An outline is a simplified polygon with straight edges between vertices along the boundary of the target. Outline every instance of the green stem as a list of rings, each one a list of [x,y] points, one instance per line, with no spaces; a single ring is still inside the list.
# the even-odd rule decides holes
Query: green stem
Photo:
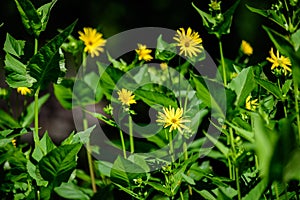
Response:
[[[35,38],[34,43],[34,55],[37,54],[38,50],[38,40],[39,39]]]
[[[95,181],[95,177],[93,167],[93,162],[91,152],[91,150],[92,152],[91,147],[89,139],[88,142],[86,144],[87,156],[89,169],[91,181],[92,187],[94,193],[97,192],[96,184]],[[88,126],[88,123],[85,112],[84,113],[84,109],[82,109],[83,121],[83,130],[87,130]]]
[[[181,200],[184,200],[184,197],[181,190],[180,192],[180,196]]]
[[[238,194],[238,200],[239,200],[243,199],[241,197],[241,193],[239,179],[239,171],[238,167],[235,167],[235,171],[236,183]]]
[[[227,82],[226,69],[224,57],[223,52],[222,42],[220,37],[218,38],[219,40],[219,47],[220,53],[221,63],[222,67],[223,75],[224,86],[227,86]]]
[[[134,153],[134,142],[133,133],[132,118],[129,113],[129,130],[130,144],[130,152],[133,153]]]
[[[127,158],[125,144],[122,130],[120,128],[119,132],[120,130],[120,137],[122,146],[123,154],[124,158]]]
[[[296,79],[295,75],[293,75],[294,86],[294,90],[295,106],[295,110],[297,115],[296,116],[297,123],[298,133],[298,139],[300,145],[300,122],[299,109],[298,100],[299,92],[297,78]]]
[[[38,87],[34,95],[34,136],[33,134],[35,144],[38,145],[39,145],[39,135],[38,131],[39,127],[39,118],[38,120],[39,114],[38,103],[40,87]]]
[[[169,131],[169,138],[168,136],[169,140],[169,144],[170,148],[169,146],[170,150],[171,160],[173,164],[175,162],[174,153],[173,141],[172,132]]]
[[[229,174],[229,178],[232,179],[233,179],[232,168],[232,166],[230,158],[228,158],[228,162]]]
[[[185,140],[183,144],[184,160],[188,160],[188,157],[187,144]]]
[[[274,182],[274,186],[275,190],[276,199],[279,200],[279,196],[278,183],[276,182]]]

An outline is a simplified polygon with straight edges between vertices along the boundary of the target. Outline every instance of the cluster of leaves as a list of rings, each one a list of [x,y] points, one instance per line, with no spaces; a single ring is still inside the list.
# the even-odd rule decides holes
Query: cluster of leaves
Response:
[[[203,77],[194,69],[192,64],[205,62],[207,58],[204,52],[196,58],[187,58],[185,63],[175,64],[182,59],[176,56],[176,49],[173,43],[164,41],[162,34],[158,37],[155,52],[155,61],[167,63],[168,67],[164,69],[140,61],[137,56],[129,65],[122,59],[116,60],[106,51],[106,58],[111,64],[96,62],[96,71],[88,71],[85,67],[81,77],[65,78],[64,51],[82,59],[82,42],[71,36],[76,22],[67,27],[45,45],[38,49],[37,43],[40,33],[45,30],[55,0],[36,9],[29,0],[15,0],[26,30],[35,38],[36,43],[33,55],[24,55],[25,41],[15,39],[12,35],[8,34],[4,45],[6,79],[9,89],[4,89],[0,95],[9,103],[9,96],[14,88],[28,87],[35,96],[35,102],[24,102],[24,109],[16,118],[13,109],[0,111],[0,168],[0,196],[4,199],[52,199],[60,197],[66,199],[116,199],[120,198],[151,199],[244,199],[278,198],[299,199],[300,175],[298,168],[300,152],[299,148],[300,134],[299,93],[300,38],[298,1],[283,2],[279,1],[268,10],[247,7],[252,11],[270,19],[284,29],[279,33],[268,27],[264,27],[275,47],[282,54],[290,59],[292,66],[292,73],[286,76],[281,73],[275,74],[275,79],[267,76],[263,71],[271,65],[265,61],[249,67],[247,59],[240,58],[233,60],[224,58],[222,49],[219,69],[214,77]],[[84,114],[88,114],[104,123],[110,129],[110,135],[115,135],[108,142],[116,152],[123,148],[129,149],[131,142],[127,137],[124,146],[116,135],[125,130],[130,130],[132,125],[126,118],[132,115],[139,126],[133,126],[133,131],[144,139],[134,139],[135,152],[148,152],[144,154],[128,154],[116,156],[112,161],[101,159],[92,161],[90,168],[96,174],[90,175],[77,167],[79,150],[85,145],[89,153],[99,153],[97,148],[90,147],[90,136],[96,126],[86,127],[84,131],[72,133],[56,147],[46,131],[40,140],[37,130],[31,128],[32,121],[37,120],[37,113],[49,97],[49,93],[39,98],[39,90],[46,90],[51,83],[54,88],[54,95],[65,109],[81,108]],[[189,129],[182,132],[170,132],[156,123],[149,124],[138,120],[139,116],[145,115],[144,110],[150,107],[156,111],[169,106],[175,108],[182,107],[189,120]],[[193,5],[202,18],[203,26],[221,42],[221,36],[229,33],[234,12],[241,1],[237,1],[223,14],[220,1],[212,0],[207,13]],[[123,107],[113,92],[124,87],[133,91],[139,106],[131,106],[129,112]],[[86,110],[86,106],[96,104],[105,99],[113,103],[104,109],[108,115]],[[33,147],[14,141],[29,132],[33,132],[35,138]],[[214,148],[208,147],[207,140],[214,144]],[[105,150],[100,147],[100,154],[105,154]],[[145,132],[143,126],[151,131]],[[96,188],[89,187],[94,184]]]

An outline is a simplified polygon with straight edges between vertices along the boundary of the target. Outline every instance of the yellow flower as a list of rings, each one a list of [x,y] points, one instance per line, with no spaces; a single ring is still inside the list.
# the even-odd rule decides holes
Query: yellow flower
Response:
[[[166,70],[168,68],[168,64],[164,62],[165,63],[161,63],[160,66],[162,70]]]
[[[14,147],[16,147],[16,139],[12,139],[12,141],[11,141]]]
[[[25,87],[18,87],[17,90],[17,92],[21,94],[22,95],[24,95],[31,94],[31,90],[29,88]]]
[[[132,95],[132,91],[129,91],[123,88],[123,89],[118,91],[117,93],[119,96],[118,101],[119,99],[123,106],[125,103],[125,105],[130,106],[130,104],[134,104],[137,102],[134,99],[135,95]]]
[[[181,29],[177,30],[177,33],[173,39],[178,42],[177,43],[176,45],[180,47],[180,55],[184,54],[184,56],[188,56],[190,57],[195,56],[202,51],[203,47],[201,43],[202,43],[202,40],[199,35],[198,32],[194,32],[191,28],[188,28],[186,32],[185,31],[183,28],[179,28]]]
[[[242,39],[241,48],[240,46],[241,50],[244,54],[249,56],[253,54],[253,49],[249,43],[243,40]]]
[[[265,58],[270,62],[272,63],[271,69],[277,68],[278,67],[282,67],[284,71],[284,74],[287,75],[287,71],[291,72],[292,71],[290,67],[288,66],[291,66],[291,62],[289,58],[287,57],[282,56],[282,55],[280,56],[279,52],[277,49],[276,56],[275,55],[272,47],[269,53],[271,57],[270,57]]]
[[[149,49],[147,49],[146,45],[138,44],[138,49],[135,50],[139,57],[138,58],[139,60],[143,60],[148,61],[152,60],[154,58],[149,54],[153,51]]]
[[[78,32],[80,36],[79,39],[83,41],[85,45],[84,52],[88,52],[92,56],[90,57],[99,56],[99,52],[103,52],[104,50],[102,47],[106,44],[106,40],[102,38],[102,34],[97,32],[97,30],[92,28],[84,28],[84,33],[80,31]]]
[[[251,96],[248,96],[246,99],[246,101],[245,106],[247,110],[255,110],[258,105],[257,101],[259,100],[257,99],[253,100],[249,100],[251,99]]]
[[[159,115],[157,120],[156,121],[156,122],[164,124],[164,128],[166,128],[170,126],[169,132],[173,131],[178,129],[181,133],[182,131],[182,129],[190,129],[183,124],[183,123],[188,122],[190,122],[190,120],[184,119],[183,116],[183,108],[177,108],[176,110],[170,106],[168,107],[170,108],[163,108],[164,113],[160,112],[157,114]]]

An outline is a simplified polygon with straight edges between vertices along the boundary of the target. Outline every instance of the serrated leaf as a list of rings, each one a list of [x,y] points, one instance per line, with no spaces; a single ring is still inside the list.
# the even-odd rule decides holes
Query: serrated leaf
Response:
[[[33,35],[37,38],[40,34],[42,27],[41,20],[37,11],[31,2],[32,1],[26,0],[15,0],[18,10],[21,16],[21,20],[22,20],[24,26],[29,33],[30,34],[35,34]]]
[[[39,87],[43,88],[47,87],[50,82],[52,82],[56,83],[58,78],[62,75],[59,63],[60,58],[59,53],[59,48],[71,33],[76,23],[76,21],[66,28],[66,29],[56,36],[40,49],[38,53],[36,54],[31,58],[27,67],[27,71],[28,70],[30,75],[38,81],[33,85],[34,89],[36,89]]]
[[[41,142],[37,145],[36,145],[34,150],[32,154],[32,156],[35,160],[39,162],[43,157],[44,156],[57,147],[55,145],[52,141],[48,134],[48,132],[45,132],[45,133],[40,141]]]
[[[236,100],[236,104],[239,105],[239,106],[244,104],[246,99],[251,92],[256,86],[255,84],[254,75],[253,71],[251,67],[244,69],[238,74],[238,76],[233,79],[228,85],[228,87],[234,91],[235,91],[236,95],[237,95]]]
[[[110,177],[112,181],[119,184],[123,186],[129,186],[133,183],[133,179],[145,177],[145,170],[143,169],[138,165],[130,161],[119,156],[115,161],[111,170]]]
[[[34,102],[33,102],[28,106],[27,106],[24,117],[22,119],[20,123],[22,127],[27,127],[33,122],[34,118]],[[38,110],[39,112],[43,104],[47,101],[50,96],[51,95],[47,94],[39,98],[38,103]]]
[[[7,32],[6,39],[4,45],[3,51],[4,50],[7,54],[8,53],[17,57],[20,58],[20,56],[24,55],[24,51],[25,41],[23,40],[17,40],[8,33]]]
[[[140,88],[136,90],[135,89],[134,93],[136,96],[136,97],[141,99],[147,104],[150,106],[154,107],[160,105],[167,107],[171,106],[175,108],[175,110],[178,106],[176,101],[166,96],[165,94],[147,90],[141,89]]]
[[[71,182],[69,183],[63,183],[58,187],[54,188],[54,191],[60,196],[66,199],[69,199],[88,200],[90,199],[89,196],[79,189],[82,189],[73,183]]]
[[[39,14],[41,23],[42,24],[41,31],[45,31],[50,15],[50,12],[54,5],[57,1],[58,0],[52,0],[52,2],[42,5],[41,7],[37,9],[37,13]]]
[[[276,98],[281,100],[283,99],[280,89],[279,90],[278,86],[271,82],[261,79],[256,78],[255,80],[257,84],[258,84],[269,92],[273,94]]]
[[[6,80],[7,83],[10,87],[14,88],[23,87],[32,87],[33,83],[37,81],[36,80],[30,76],[26,70],[26,66],[18,60],[11,55],[10,54],[6,54],[5,59]]]
[[[56,148],[51,151],[45,156],[42,158],[38,165],[39,165],[40,172],[43,178],[48,181],[54,186],[52,187],[59,186],[62,182],[66,182],[75,168],[77,164],[76,160],[77,154],[81,148],[82,144],[77,143],[77,144],[66,145],[60,146]]]

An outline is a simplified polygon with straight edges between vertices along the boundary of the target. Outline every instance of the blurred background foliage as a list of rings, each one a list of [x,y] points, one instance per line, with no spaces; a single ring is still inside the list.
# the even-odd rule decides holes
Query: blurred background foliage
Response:
[[[149,1],[125,0],[58,0],[51,12],[51,16],[46,31],[41,34],[40,38],[41,44],[45,43],[47,38],[51,38],[56,35],[58,30],[62,29],[77,19],[79,19],[72,36],[78,37],[78,31],[85,27],[94,27],[100,29],[106,39],[113,35],[127,30],[142,27],[161,27],[175,30],[181,27],[185,28],[190,27],[199,33],[203,40],[204,47],[215,61],[218,62],[219,54],[217,39],[213,36],[208,34],[202,25],[201,17],[191,5],[192,1],[198,7],[206,11],[211,0],[153,0]],[[234,16],[231,34],[223,36],[224,56],[233,60],[237,54],[242,40],[246,40],[252,45],[254,52],[250,59],[249,64],[264,61],[268,55],[268,51],[272,45],[261,25],[269,22],[258,15],[250,12],[245,5],[248,5],[259,8],[268,8],[273,1],[247,0],[242,0]],[[41,117],[41,123],[44,129],[49,131],[50,135],[54,136],[54,141],[58,141],[66,137],[58,133],[70,133],[74,128],[73,124],[72,111],[66,111],[59,105],[56,99],[52,96],[43,109]],[[1,0],[0,5],[0,24],[5,23],[0,29],[0,44],[4,44],[5,37],[7,32],[13,35],[15,38],[33,42],[33,38],[27,33],[23,27],[17,8],[13,0]],[[0,47],[0,87],[5,87],[3,63],[5,53]],[[235,0],[223,0],[221,5],[224,12]],[[33,4],[38,7],[48,2],[47,0],[32,0]],[[68,69],[73,66],[67,66]]]

